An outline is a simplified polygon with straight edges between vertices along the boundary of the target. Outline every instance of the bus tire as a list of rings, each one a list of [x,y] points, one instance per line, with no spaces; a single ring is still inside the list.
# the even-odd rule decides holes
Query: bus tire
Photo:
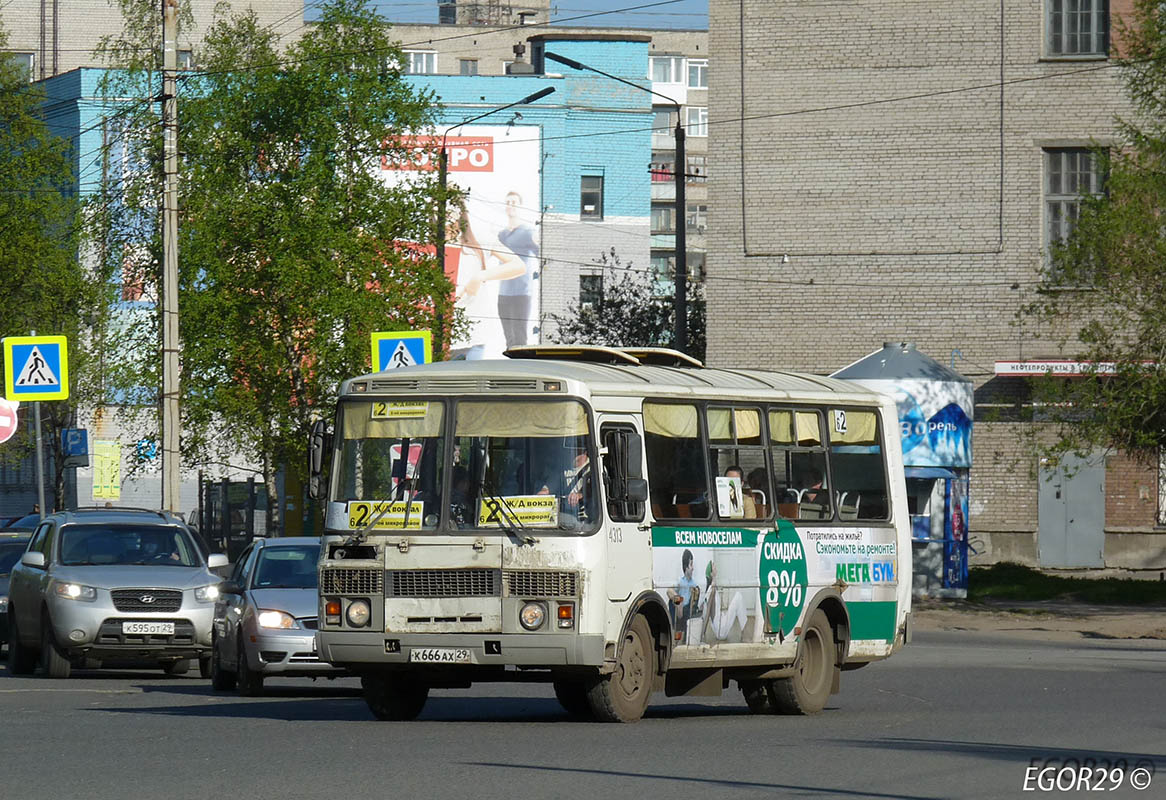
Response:
[[[427,700],[429,687],[420,683],[414,678],[406,674],[394,675],[365,675],[361,679],[364,698],[370,710],[379,721],[407,721],[415,719],[421,712]]]
[[[626,630],[619,650],[615,669],[609,674],[600,676],[591,682],[587,689],[587,696],[591,710],[597,720],[603,722],[635,722],[641,719],[648,706],[653,687],[656,670],[656,653],[650,628],[645,616],[637,614]]]
[[[770,714],[775,713],[770,694],[769,680],[745,680],[737,682],[750,712],[754,714]]]
[[[770,682],[770,698],[776,713],[790,715],[804,715],[816,713],[823,709],[829,697],[834,673],[836,648],[832,629],[826,615],[820,608],[813,612],[804,628],[793,675]]]
[[[553,685],[556,698],[565,711],[573,718],[583,720],[593,719],[592,713],[588,698],[587,687],[583,682],[571,680],[555,680]]]

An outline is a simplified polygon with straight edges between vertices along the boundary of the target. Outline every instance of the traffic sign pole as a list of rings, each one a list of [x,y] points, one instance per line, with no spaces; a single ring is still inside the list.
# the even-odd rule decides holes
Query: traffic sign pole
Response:
[[[40,401],[33,402],[36,448],[36,471],[38,508],[42,521],[45,515],[44,472],[43,443],[41,425]]]

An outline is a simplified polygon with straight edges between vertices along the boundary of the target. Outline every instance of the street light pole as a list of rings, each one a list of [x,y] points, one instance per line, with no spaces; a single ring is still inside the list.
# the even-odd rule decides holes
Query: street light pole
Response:
[[[680,113],[681,105],[673,99],[631,81],[558,54],[544,51],[544,58],[560,63],[577,70],[592,72],[664,99],[676,109],[677,117],[674,138],[676,155],[673,172],[675,184],[675,204],[676,260],[674,280],[674,349],[687,353],[687,299],[686,204],[685,179],[686,175],[685,133]]]
[[[178,225],[178,165],[176,92],[178,0],[162,0],[163,23],[163,98],[164,165],[162,312],[162,486],[162,509],[173,512],[180,511],[180,452],[178,284],[177,231]]]
[[[451,131],[463,126],[512,107],[531,103],[555,92],[555,87],[546,87],[514,102],[494,108],[486,112],[464,120],[446,129],[443,133],[438,160],[438,207],[435,227],[436,255],[439,272],[445,276],[446,210],[448,169],[447,138]],[[438,329],[436,339],[435,353],[443,352],[444,343],[442,337],[444,321],[439,319]]]

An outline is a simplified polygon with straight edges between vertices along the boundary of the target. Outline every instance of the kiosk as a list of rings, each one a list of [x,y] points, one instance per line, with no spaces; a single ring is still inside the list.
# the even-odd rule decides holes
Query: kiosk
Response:
[[[832,377],[850,380],[894,397],[898,408],[909,507],[913,530],[913,585],[916,596],[967,597],[968,482],[972,456],[973,382],[915,349],[914,343],[884,343],[883,348],[833,373]]]

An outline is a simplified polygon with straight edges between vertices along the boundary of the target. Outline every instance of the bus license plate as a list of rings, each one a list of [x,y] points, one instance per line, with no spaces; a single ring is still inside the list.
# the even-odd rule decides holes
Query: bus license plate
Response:
[[[123,634],[141,634],[174,635],[174,622],[123,622]]]
[[[463,648],[415,648],[410,651],[410,661],[424,663],[441,663],[464,664],[472,663],[471,653],[469,649]]]

